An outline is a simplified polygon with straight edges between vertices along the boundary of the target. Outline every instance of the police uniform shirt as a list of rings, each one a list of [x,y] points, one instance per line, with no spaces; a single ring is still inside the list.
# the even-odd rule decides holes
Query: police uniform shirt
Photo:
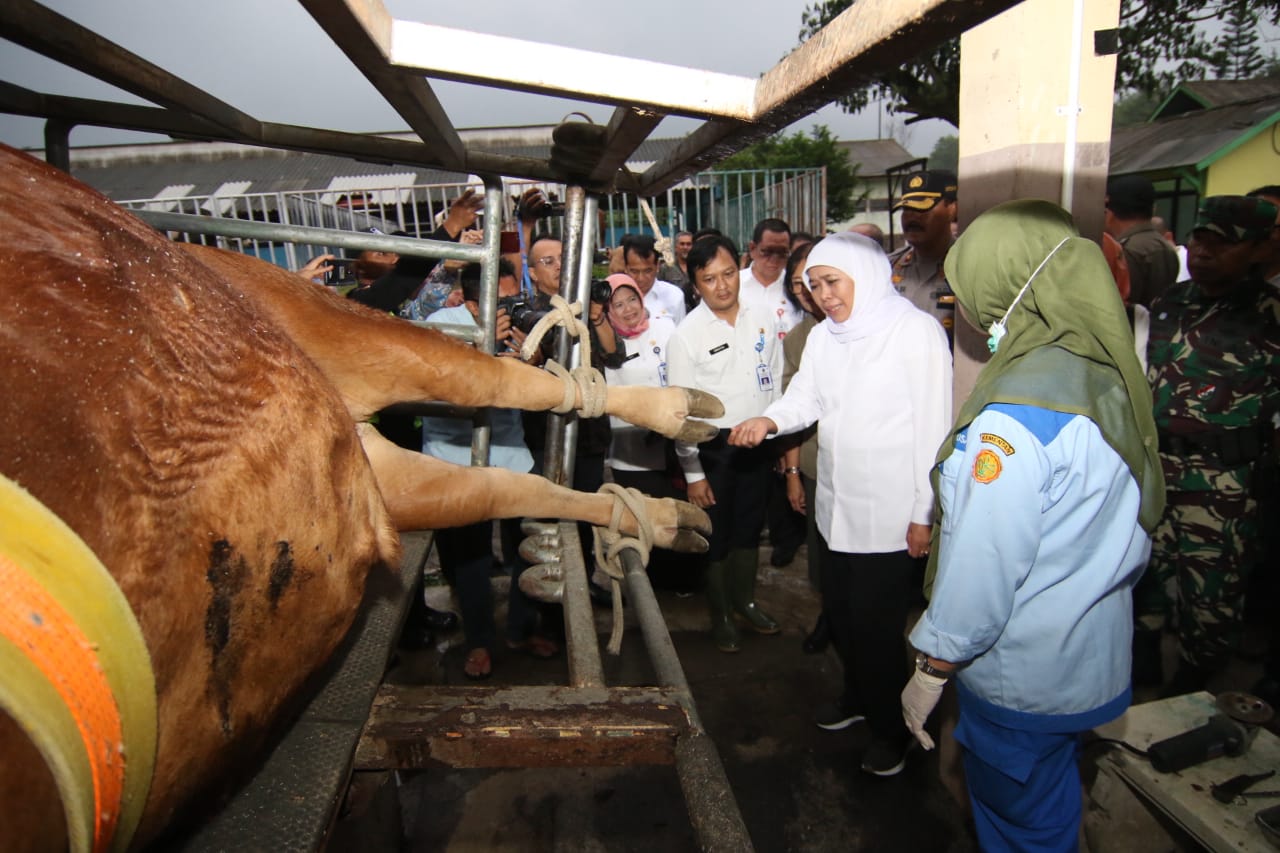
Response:
[[[951,308],[939,309],[938,304],[938,292],[948,289],[943,268],[944,255],[933,262],[928,261],[912,246],[908,245],[889,256],[892,269],[892,281],[895,289],[916,307],[939,320],[946,327],[953,319],[955,311]]]
[[[677,326],[684,318],[686,313],[684,293],[682,289],[677,286],[662,280],[656,280],[644,298],[644,304],[651,318],[669,317]]]
[[[707,421],[721,429],[728,429],[749,418],[760,415],[769,404],[779,397],[783,366],[783,345],[774,332],[771,318],[757,307],[740,304],[734,326],[719,318],[702,302],[680,324],[668,342],[668,378],[671,385],[695,388],[716,395],[724,405],[725,415]],[[697,445],[677,442],[676,448],[688,483],[705,479],[697,454]]]
[[[740,284],[739,299],[741,303],[756,306],[770,315],[775,336],[780,340],[794,327],[799,323],[803,315],[802,310],[792,304],[785,294],[786,283],[784,274],[780,274],[777,280],[767,287],[754,276],[752,266],[740,272]]]

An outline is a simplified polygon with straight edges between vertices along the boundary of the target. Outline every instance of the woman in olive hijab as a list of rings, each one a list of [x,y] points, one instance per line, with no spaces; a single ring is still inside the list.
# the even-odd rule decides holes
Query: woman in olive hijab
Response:
[[[1045,201],[1004,203],[977,218],[948,253],[945,270],[965,319],[988,333],[992,354],[938,456],[930,605],[911,633],[918,669],[902,695],[905,722],[926,749],[934,744],[923,726],[948,680],[956,680],[961,714],[955,737],[964,748],[966,777],[983,850],[1075,850],[1080,817],[1079,734],[1121,714],[1130,702],[1131,591],[1145,565],[1164,496],[1149,392],[1117,290],[1099,246],[1079,236],[1068,213]]]

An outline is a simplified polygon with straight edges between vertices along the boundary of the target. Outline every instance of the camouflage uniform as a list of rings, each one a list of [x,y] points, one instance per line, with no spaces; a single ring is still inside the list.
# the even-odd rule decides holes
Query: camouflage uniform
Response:
[[[1167,512],[1153,535],[1151,563],[1135,595],[1139,629],[1160,630],[1170,614],[1176,617],[1183,659],[1209,672],[1221,668],[1239,641],[1246,581],[1257,532],[1255,502],[1250,494],[1256,462],[1265,454],[1280,406],[1280,294],[1263,280],[1247,280],[1219,299],[1208,298],[1194,282],[1177,283],[1152,303],[1148,356],[1163,469],[1168,491]]]

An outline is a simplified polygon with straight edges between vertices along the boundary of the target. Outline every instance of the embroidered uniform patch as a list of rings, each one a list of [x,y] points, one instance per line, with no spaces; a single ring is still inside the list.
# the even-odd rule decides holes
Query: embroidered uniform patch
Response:
[[[1006,456],[1010,456],[1014,454],[1015,450],[1006,440],[999,436],[991,433],[980,433],[980,440],[984,443],[991,444],[1000,449]]]
[[[999,477],[1002,469],[1002,464],[999,456],[994,451],[983,449],[975,459],[973,469],[973,477],[977,482],[985,484],[993,481]]]

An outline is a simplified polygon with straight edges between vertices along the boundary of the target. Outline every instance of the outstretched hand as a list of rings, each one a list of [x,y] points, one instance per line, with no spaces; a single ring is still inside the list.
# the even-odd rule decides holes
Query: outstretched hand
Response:
[[[468,188],[450,207],[448,216],[442,225],[452,238],[456,238],[475,223],[477,217],[484,205],[484,197],[477,193],[474,189]]]
[[[298,270],[297,274],[315,283],[323,283],[323,277],[334,268],[329,262],[335,259],[334,255],[325,253],[314,257]]]
[[[777,425],[772,419],[760,416],[746,420],[731,429],[727,442],[731,446],[751,448],[758,446],[772,433],[777,432]]]

